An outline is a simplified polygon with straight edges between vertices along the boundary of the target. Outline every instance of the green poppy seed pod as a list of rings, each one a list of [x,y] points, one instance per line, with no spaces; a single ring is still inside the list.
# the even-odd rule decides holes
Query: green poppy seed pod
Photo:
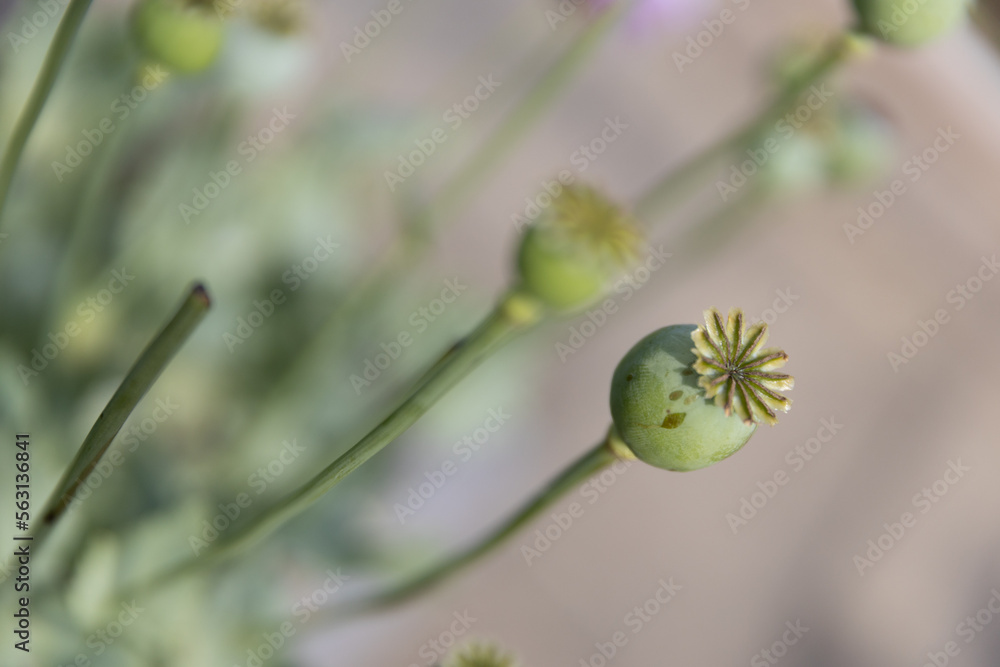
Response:
[[[792,378],[771,371],[785,363],[787,356],[781,351],[760,349],[766,338],[766,325],[761,323],[744,330],[742,312],[732,309],[727,323],[715,309],[706,312],[706,328],[677,324],[658,330],[641,340],[622,358],[613,375],[610,401],[613,420],[618,436],[637,458],[653,466],[674,471],[688,471],[700,469],[727,458],[742,448],[754,433],[759,422],[776,423],[776,411],[786,411],[791,403],[775,391],[792,387]]]
[[[224,24],[221,16],[212,9],[212,4],[190,0],[140,0],[132,12],[131,28],[137,43],[145,55],[172,70],[185,73],[195,73],[204,70],[214,62],[221,48],[224,35]]]
[[[635,259],[642,244],[642,236],[630,218],[614,204],[588,186],[572,185],[564,187],[527,230],[522,240],[517,258],[521,289],[557,311],[572,311],[589,305],[606,291],[613,280],[619,278]]]
[[[970,0],[854,0],[862,29],[872,35],[894,45],[908,47],[920,46],[942,36],[957,26],[966,15],[971,4]]]

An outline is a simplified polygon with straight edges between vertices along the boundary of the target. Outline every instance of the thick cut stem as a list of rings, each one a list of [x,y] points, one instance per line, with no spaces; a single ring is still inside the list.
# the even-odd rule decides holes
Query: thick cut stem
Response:
[[[40,525],[34,533],[36,550],[40,548],[40,544],[71,503],[77,490],[98,463],[130,414],[210,308],[210,300],[203,286],[197,283],[191,289],[178,311],[140,355],[92,427],[71,463],[60,479],[43,510]]]

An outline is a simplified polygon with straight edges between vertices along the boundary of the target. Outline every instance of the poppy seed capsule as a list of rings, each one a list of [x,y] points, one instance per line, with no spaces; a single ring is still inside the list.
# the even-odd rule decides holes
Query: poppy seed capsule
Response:
[[[614,279],[619,278],[635,259],[642,244],[642,236],[630,218],[614,204],[588,186],[574,184],[563,188],[526,231],[518,252],[517,261],[521,289],[557,311],[573,311],[587,306],[603,294]]]
[[[887,42],[898,46],[913,47],[922,45],[944,35],[959,24],[966,15],[971,3],[967,0],[854,0],[861,26],[866,32]]]
[[[674,471],[689,471],[703,468],[731,456],[747,442],[756,430],[757,423],[746,424],[737,414],[727,415],[725,410],[708,397],[698,381],[699,376],[693,367],[698,358],[692,350],[692,333],[698,329],[693,325],[674,325],[658,330],[638,342],[625,356],[615,370],[612,381],[610,402],[613,421],[620,437],[638,459],[656,467]]]
[[[213,8],[212,3],[198,2],[194,0],[141,0],[133,9],[131,27],[135,40],[145,55],[172,70],[185,73],[195,73],[204,70],[214,62],[221,48],[224,34],[224,22]]]

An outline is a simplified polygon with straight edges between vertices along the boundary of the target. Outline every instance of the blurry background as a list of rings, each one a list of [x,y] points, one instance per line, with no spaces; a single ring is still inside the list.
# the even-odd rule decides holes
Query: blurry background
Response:
[[[344,48],[385,4],[367,2],[237,3],[218,62],[199,75],[168,74],[155,86],[127,33],[128,2],[96,1],[31,141],[6,209],[0,251],[0,418],[4,434],[31,433],[36,503],[46,495],[128,367],[194,278],[204,279],[215,302],[210,315],[147,396],[114,444],[126,459],[63,524],[41,569],[63,595],[36,612],[33,654],[16,656],[5,641],[3,665],[68,665],[78,656],[107,665],[249,665],[265,634],[292,619],[297,634],[268,665],[431,665],[455,634],[496,639],[531,665],[605,665],[601,652],[619,631],[628,638],[607,664],[896,665],[997,664],[1000,646],[1000,551],[995,414],[999,280],[993,282],[998,251],[1000,68],[984,32],[970,25],[927,47],[906,51],[879,46],[832,78],[833,103],[863,110],[866,178],[832,188],[805,129],[773,159],[765,195],[738,205],[730,238],[696,262],[686,262],[675,237],[722,207],[718,186],[747,155],[738,153],[690,188],[691,202],[648,222],[655,244],[676,255],[609,318],[568,355],[588,315],[548,325],[493,357],[397,442],[318,504],[243,558],[149,600],[137,622],[106,652],[72,629],[89,627],[112,586],[181,558],[219,507],[248,492],[261,510],[324,466],[372,426],[414,375],[486,313],[510,278],[516,216],[561,169],[630,202],[669,170],[744,124],[773,99],[782,52],[829,38],[852,20],[843,0],[648,1],[613,32],[560,98],[466,203],[441,223],[431,251],[403,282],[339,323],[325,323],[390,247],[401,219],[461,169],[539,73],[593,18],[587,6],[552,24],[556,2],[409,2],[358,54]],[[337,568],[351,579],[332,603],[471,542],[602,436],[609,422],[608,383],[617,361],[641,336],[670,323],[699,323],[703,309],[735,305],[771,324],[771,341],[790,352],[794,408],[775,429],[761,429],[742,453],[705,471],[675,475],[636,464],[595,496],[576,495],[586,510],[549,545],[538,537],[553,521],[541,518],[494,554],[421,599],[387,614],[336,625],[294,614]],[[8,136],[51,38],[54,18],[28,37],[23,20],[46,8],[32,1],[0,4],[0,129]],[[448,139],[393,193],[384,176],[439,126]],[[727,8],[736,18],[681,69],[676,58]],[[455,128],[445,114],[480,87],[480,76],[501,85]],[[450,459],[459,469],[411,515],[399,509]],[[356,381],[402,331],[415,341],[367,384]],[[511,415],[466,461],[455,443],[477,437],[492,409]],[[610,118],[628,126],[596,159],[580,162],[578,150],[600,136]],[[72,322],[82,331],[33,375],[31,358]],[[859,208],[871,211],[898,178],[906,190],[857,235]],[[71,152],[109,117],[114,128],[73,168]],[[433,301],[457,282],[459,295],[439,316]],[[668,604],[654,602],[663,581],[681,586]],[[914,157],[935,157],[914,182]],[[3,507],[13,502],[4,462]],[[916,518],[911,527],[894,527],[906,511]]]

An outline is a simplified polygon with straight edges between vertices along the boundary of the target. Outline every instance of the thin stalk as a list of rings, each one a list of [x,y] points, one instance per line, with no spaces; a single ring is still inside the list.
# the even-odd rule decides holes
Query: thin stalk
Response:
[[[607,34],[615,27],[632,7],[634,0],[625,0],[615,3],[587,25],[573,40],[568,49],[555,60],[539,77],[526,95],[493,133],[487,141],[441,190],[431,200],[413,222],[418,228],[450,214],[463,203],[489,173],[508,153],[561,93],[587,60],[602,43]]]
[[[0,221],[11,184],[26,143],[39,117],[92,0],[71,0],[59,24],[38,76],[29,95],[27,102],[16,122],[0,162]]]
[[[69,506],[77,490],[98,463],[126,420],[166,366],[184,343],[209,309],[210,300],[203,286],[196,283],[173,317],[140,355],[92,427],[73,460],[61,478],[43,509],[40,528],[35,532],[35,549],[40,548],[40,544]]]
[[[668,173],[664,178],[645,192],[635,204],[635,214],[641,219],[652,217],[662,208],[674,203],[677,198],[690,192],[693,181],[697,180],[721,158],[742,149],[765,132],[796,104],[804,92],[827,76],[852,53],[852,35],[848,33],[835,39],[822,55],[801,75],[789,81],[772,104],[755,117],[752,121]]]
[[[107,202],[121,196],[115,181],[122,163],[121,159],[125,152],[134,142],[130,132],[140,112],[129,114],[127,121],[116,124],[114,136],[109,138],[95,157],[85,176],[86,181],[78,204],[67,228],[62,260],[57,265],[51,293],[54,313],[63,313],[70,290],[93,279],[92,262],[101,256],[101,251],[106,242],[107,225],[114,223],[114,216],[100,216],[102,207],[107,207]],[[129,70],[125,90],[139,83],[142,70],[135,66]]]
[[[422,573],[371,597],[347,603],[342,608],[333,610],[335,616],[341,618],[385,609],[406,601],[429,589],[490,552],[542,512],[597,473],[621,458],[631,458],[620,449],[615,447],[609,437],[583,455],[552,480],[537,494],[491,533],[472,546],[448,558]]]
[[[235,526],[209,546],[205,552],[182,562],[139,587],[145,594],[180,576],[215,563],[264,538],[278,527],[308,508],[355,470],[401,435],[452,388],[490,355],[541,320],[541,310],[524,307],[525,296],[515,293],[504,298],[498,306],[474,331],[447,351],[424,375],[395,410],[345,453],[303,485],[270,508],[246,523]],[[527,312],[535,313],[531,317],[524,316]]]

